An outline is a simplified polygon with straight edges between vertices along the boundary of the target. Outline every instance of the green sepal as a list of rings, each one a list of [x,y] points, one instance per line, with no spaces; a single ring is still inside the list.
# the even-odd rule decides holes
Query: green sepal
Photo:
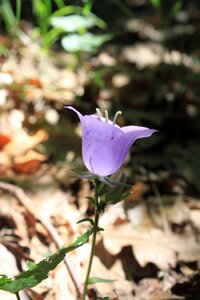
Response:
[[[108,182],[112,185],[121,187],[125,188],[129,188],[132,186],[123,182],[118,181],[111,178],[106,178]]]
[[[88,285],[91,285],[97,283],[108,283],[116,281],[117,280],[107,279],[96,277],[92,277],[88,279]]]
[[[107,185],[100,183],[99,183],[96,189],[96,193],[98,197],[99,197],[105,194],[108,190],[108,189]]]
[[[90,203],[96,207],[96,203],[94,198],[89,196],[87,196],[86,199],[88,199]]]
[[[78,175],[79,176],[75,176],[79,178],[93,180],[97,178],[98,177],[94,174],[86,172],[83,172],[79,170],[73,169],[70,170]]]

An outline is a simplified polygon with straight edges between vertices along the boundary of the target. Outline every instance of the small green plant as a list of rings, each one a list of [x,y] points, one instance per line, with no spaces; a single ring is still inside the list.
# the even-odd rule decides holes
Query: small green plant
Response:
[[[183,1],[181,0],[177,0],[173,2],[174,3],[170,5],[170,2],[169,5],[166,1],[167,8],[167,12],[164,12],[164,8],[163,10],[164,5],[164,1],[160,0],[150,0],[151,4],[154,8],[159,16],[165,18],[165,19],[169,19],[174,18],[174,17],[178,11],[180,11],[183,5]]]
[[[0,15],[4,24],[6,30],[8,34],[12,37],[19,34],[19,25],[21,14],[21,0],[16,0],[15,3],[15,11],[13,8],[10,1],[8,0],[2,0],[0,6]],[[15,12],[16,10],[16,14]]]
[[[72,53],[76,53],[81,51],[90,52],[95,51],[101,44],[110,39],[110,35],[101,35],[97,36],[93,34],[88,32],[88,29],[97,26],[102,29],[106,28],[105,22],[101,19],[96,16],[91,12],[93,1],[91,0],[83,1],[84,3],[83,7],[70,5],[66,6],[63,0],[34,0],[33,3],[33,11],[36,17],[37,22],[38,26],[35,28],[34,32],[36,37],[39,38],[41,37],[41,44],[43,49],[48,49],[62,36],[61,43],[65,50]],[[54,13],[52,9],[53,3],[54,1],[58,8]]]
[[[64,258],[66,254],[75,249],[85,244],[88,240],[90,236],[93,232],[93,230],[89,230],[84,234],[82,236],[77,238],[75,242],[68,247],[64,247],[58,250],[55,254],[51,255],[45,259],[36,264],[31,262],[27,264],[28,270],[21,273],[14,278],[9,278],[5,275],[0,275],[0,290],[2,290],[15,294],[17,299],[21,299],[20,298],[19,292],[24,289],[31,288],[37,285],[42,281],[48,277],[48,273],[52,270],[56,268],[56,267]]]
[[[111,34],[94,34],[88,31],[95,26],[99,27],[102,31],[106,28],[106,24],[103,20],[99,18],[91,12],[92,5],[92,1],[87,1],[83,7],[76,7],[73,13],[70,13],[68,9],[67,11],[63,9],[57,11],[52,15],[51,20],[51,25],[56,29],[63,30],[64,36],[61,40],[61,44],[66,51],[71,53],[90,52],[95,52],[102,44],[111,39]],[[65,17],[60,15],[65,11]]]
[[[53,13],[53,8],[52,8],[54,0],[35,0],[33,1],[32,2],[33,8],[33,12],[36,18],[37,23],[37,27],[35,28],[34,33],[35,37],[40,38],[41,38],[41,44],[42,48],[47,49],[49,49],[55,42],[58,38],[62,30],[56,29],[51,29],[50,19]],[[61,9],[65,5],[63,0],[55,0],[56,6],[57,4],[58,9]]]
[[[98,108],[96,115],[83,115],[71,106],[67,106],[66,108],[75,112],[78,116],[80,120],[83,133],[82,138],[82,155],[84,163],[89,172],[87,173],[77,172],[80,178],[84,178],[92,181],[94,193],[93,197],[86,197],[94,208],[94,219],[87,217],[82,219],[77,223],[88,222],[91,228],[68,247],[64,247],[60,249],[54,254],[43,260],[37,264],[29,263],[27,271],[23,272],[13,279],[9,278],[5,275],[1,275],[0,280],[0,289],[16,294],[17,300],[20,300],[19,292],[24,289],[34,287],[48,276],[49,271],[55,269],[58,264],[62,261],[67,253],[79,247],[88,242],[90,236],[92,236],[92,243],[88,266],[82,291],[81,299],[84,300],[87,298],[88,290],[88,285],[101,282],[112,282],[113,280],[97,277],[90,277],[95,249],[97,233],[104,230],[99,227],[99,219],[108,205],[113,205],[125,199],[131,193],[123,191],[130,186],[118,180],[123,179],[122,174],[119,170],[125,160],[126,156],[132,145],[137,139],[142,138],[149,137],[156,131],[147,127],[135,126],[131,126],[119,127],[116,123],[117,117],[121,114],[120,110],[116,113],[113,121],[109,120],[108,114],[107,110],[104,117]],[[109,300],[108,296],[102,299]]]

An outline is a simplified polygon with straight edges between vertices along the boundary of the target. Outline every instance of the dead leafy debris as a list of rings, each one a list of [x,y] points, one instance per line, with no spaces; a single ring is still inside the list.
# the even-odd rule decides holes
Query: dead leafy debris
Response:
[[[93,215],[93,209],[85,197],[92,193],[90,183],[72,178],[69,174],[70,163],[80,165],[80,161],[76,157],[80,133],[79,128],[63,121],[63,104],[80,104],[80,97],[83,97],[82,109],[86,111],[97,104],[104,109],[121,106],[125,108],[125,118],[120,118],[120,124],[133,118],[136,123],[142,120],[161,126],[169,127],[173,122],[179,128],[186,124],[185,115],[189,116],[191,122],[195,122],[198,102],[198,80],[199,64],[194,62],[193,58],[177,50],[170,51],[157,42],[166,34],[149,24],[133,19],[127,26],[129,30],[137,34],[143,40],[128,46],[109,46],[96,56],[88,58],[73,69],[66,68],[73,60],[73,56],[61,53],[57,56],[41,54],[39,46],[33,43],[26,47],[17,44],[13,53],[7,59],[1,58],[0,87],[0,178],[23,186],[30,200],[29,207],[4,191],[0,193],[0,252],[3,259],[0,265],[0,272],[12,277],[27,266],[25,261],[30,260],[36,261],[56,250],[57,246],[70,243],[87,228],[86,224],[77,225],[76,222],[83,217]],[[159,172],[154,187],[141,176],[138,176],[130,196],[125,203],[109,207],[101,218],[101,226],[105,228],[105,232],[99,234],[92,275],[118,280],[109,284],[96,284],[90,291],[90,299],[94,300],[98,297],[109,296],[111,300],[155,300],[198,299],[199,289],[200,237],[200,206],[198,200],[184,195],[187,183],[193,176],[193,169],[183,167],[182,161],[177,160],[177,156],[186,155],[175,145],[172,150],[170,143],[164,154],[177,161],[183,184],[176,178],[171,179],[168,170],[165,182]],[[49,279],[33,289],[29,290],[23,299],[42,300],[75,300],[76,290],[65,265],[61,264],[55,271],[51,272]],[[89,254],[88,244],[70,254],[70,260],[80,282],[83,282]],[[162,163],[165,158],[161,157],[160,152],[138,164]],[[191,144],[191,148],[186,149],[190,156],[185,158],[192,164],[199,165],[191,157],[190,150],[195,149],[194,155],[200,151]],[[192,70],[194,72],[185,77],[186,87],[179,82],[177,77]],[[165,112],[149,110],[150,106],[162,105],[164,99]],[[182,124],[177,108],[178,104],[185,112]],[[1,291],[3,299],[10,300],[16,298]],[[57,240],[53,239],[50,233],[53,227],[56,233]],[[155,143],[164,140],[163,130]],[[175,106],[175,118],[170,118],[170,112]],[[0,36],[0,40],[9,45],[9,40]],[[164,75],[164,84],[156,84]],[[163,73],[162,64],[165,64],[166,74]],[[165,188],[159,190],[160,181]],[[195,176],[199,187],[199,176]],[[195,77],[193,83],[189,76]],[[166,84],[166,76],[170,80]],[[179,103],[175,102],[177,96]],[[44,147],[45,142],[50,143]],[[132,111],[134,107],[134,117]]]

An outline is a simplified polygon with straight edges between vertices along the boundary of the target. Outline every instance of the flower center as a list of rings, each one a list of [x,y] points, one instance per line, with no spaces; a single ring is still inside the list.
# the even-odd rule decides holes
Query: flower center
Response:
[[[106,111],[105,109],[104,114],[105,118],[103,117],[101,112],[99,108],[96,108],[97,115],[99,120],[102,121],[109,122],[109,117],[107,109]],[[117,111],[114,117],[113,121],[113,125],[115,125],[117,120],[117,117],[123,113],[121,111]]]

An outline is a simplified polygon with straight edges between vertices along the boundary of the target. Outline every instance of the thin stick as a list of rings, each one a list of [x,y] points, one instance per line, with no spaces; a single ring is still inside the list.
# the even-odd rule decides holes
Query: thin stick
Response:
[[[37,214],[34,210],[32,206],[30,198],[26,195],[22,189],[12,184],[0,181],[0,189],[1,189],[10,193],[14,195],[19,201],[27,210],[31,215],[34,219],[38,220],[45,228],[47,230],[53,241],[57,247],[58,248],[62,247],[64,243],[63,242],[54,226],[53,226],[49,220],[43,220],[41,217],[37,216]],[[73,282],[79,297],[82,293],[82,286],[77,276],[74,271],[74,268],[71,262],[69,255],[66,254],[64,261],[65,264],[68,270],[70,276]]]

